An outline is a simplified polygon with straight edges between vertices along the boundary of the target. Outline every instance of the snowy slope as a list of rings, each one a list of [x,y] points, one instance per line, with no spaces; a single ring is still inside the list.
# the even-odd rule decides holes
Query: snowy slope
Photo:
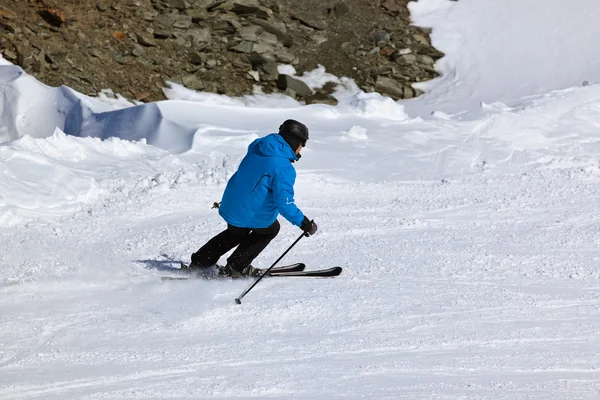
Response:
[[[540,31],[506,24],[502,3],[518,21],[539,10],[548,22],[578,21],[576,34],[557,35],[554,45],[563,55],[595,29],[588,20],[600,7],[584,0],[588,11],[583,17],[579,7],[553,1],[502,2],[421,0],[411,6],[417,22],[434,27],[434,41],[451,45],[440,65],[446,73],[422,100],[399,104],[375,94],[353,93],[347,80],[339,93],[340,106],[302,106],[291,100],[260,95],[237,99],[192,93],[174,85],[167,91],[170,101],[144,105],[82,95],[67,88],[47,88],[11,65],[0,65],[2,120],[0,131],[0,399],[121,399],[125,398],[230,399],[599,399],[600,218],[600,85],[580,86],[579,78],[597,73],[595,58],[578,51],[580,72],[560,82],[541,77],[534,86],[498,72],[507,91],[486,78],[490,66],[471,57],[480,47],[507,46],[516,54],[525,54]],[[225,226],[211,206],[253,139],[273,131],[285,118],[296,118],[308,124],[312,135],[297,167],[296,202],[321,228],[316,236],[302,240],[283,262],[305,261],[311,268],[343,265],[344,275],[331,280],[269,279],[260,283],[239,307],[232,301],[250,281],[162,282],[158,279]],[[256,261],[257,266],[268,266],[300,233],[284,221],[280,235]],[[333,78],[320,70],[304,78],[314,84]],[[457,20],[469,41],[456,41],[451,31]],[[518,34],[525,38],[508,46],[501,38]],[[573,64],[554,62],[555,71],[572,70]]]
[[[442,78],[416,85],[427,92],[425,96],[407,105],[408,112],[423,115],[437,110],[452,113],[478,112],[480,103],[502,102],[516,104],[525,96],[581,85],[585,82],[600,82],[600,43],[597,39],[600,8],[596,0],[500,0],[460,0],[456,2],[445,0],[420,0],[409,4],[415,25],[433,27],[432,40],[434,46],[447,54],[435,66],[444,72]]]

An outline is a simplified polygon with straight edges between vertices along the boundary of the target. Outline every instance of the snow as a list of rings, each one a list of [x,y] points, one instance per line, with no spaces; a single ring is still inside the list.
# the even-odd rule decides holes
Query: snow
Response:
[[[516,105],[526,96],[582,85],[584,81],[600,82],[600,43],[597,39],[600,8],[596,0],[578,0],[571,2],[560,0],[460,0],[456,2],[445,0],[420,0],[409,4],[413,20],[416,25],[433,28],[432,41],[435,47],[447,55],[436,63],[436,69],[444,71],[444,75],[439,79],[415,85],[427,92],[425,96],[407,107],[410,113],[426,115],[433,111],[453,113],[477,112],[481,102],[502,102]]]
[[[513,2],[421,0],[410,5],[416,22],[433,27],[433,38],[448,55],[437,63],[445,76],[429,85],[425,97],[407,103],[360,91],[350,79],[330,77],[322,67],[301,77],[314,88],[329,80],[338,83],[339,106],[303,105],[287,97],[262,94],[237,98],[194,92],[172,83],[165,90],[169,101],[137,105],[107,90],[94,99],[64,87],[50,89],[0,58],[0,345],[0,399],[244,398],[327,399],[597,399],[599,394],[600,218],[600,96],[596,60],[590,52],[574,52],[573,45],[597,46],[590,40],[599,29],[588,20],[600,10],[595,3],[581,1],[580,7],[554,1]],[[211,208],[252,140],[275,130],[288,117],[307,123],[312,136],[297,167],[296,202],[320,226],[316,236],[302,239],[282,262],[304,261],[312,268],[341,265],[345,272],[335,280],[265,279],[237,305],[233,301],[251,281],[209,281],[163,282],[159,279],[225,226]],[[548,46],[532,46],[549,23],[557,24],[552,50],[575,58],[546,64],[561,79],[523,68],[524,79],[509,68],[519,54],[529,54],[536,64],[547,56]],[[299,235],[298,229],[283,221],[280,234],[255,262],[257,267],[270,265]],[[582,76],[593,83],[582,87]]]

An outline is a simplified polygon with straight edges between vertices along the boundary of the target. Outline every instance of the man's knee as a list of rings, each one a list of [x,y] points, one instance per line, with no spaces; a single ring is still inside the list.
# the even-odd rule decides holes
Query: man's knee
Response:
[[[277,236],[280,230],[280,224],[277,219],[275,221],[268,229],[268,235],[273,238]]]

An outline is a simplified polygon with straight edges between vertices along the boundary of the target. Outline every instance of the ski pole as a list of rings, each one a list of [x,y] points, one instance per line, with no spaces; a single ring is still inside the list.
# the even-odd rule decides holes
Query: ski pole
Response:
[[[304,236],[308,236],[309,235],[303,232],[295,241],[267,270],[266,269],[255,282],[238,297],[234,300],[237,304],[241,304],[241,299],[253,289],[270,271]]]

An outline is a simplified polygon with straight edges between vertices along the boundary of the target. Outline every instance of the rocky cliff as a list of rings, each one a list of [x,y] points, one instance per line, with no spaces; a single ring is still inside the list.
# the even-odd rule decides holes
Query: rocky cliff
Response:
[[[300,74],[322,64],[331,74],[353,78],[366,92],[377,91],[397,99],[414,97],[420,94],[411,84],[437,77],[433,65],[443,54],[431,46],[428,29],[411,25],[407,4],[408,0],[63,0],[0,0],[0,51],[6,59],[19,65],[42,82],[52,86],[67,85],[83,93],[94,95],[107,87],[129,98],[144,101],[164,100],[162,89],[168,79],[193,89],[235,96],[252,93],[254,85],[260,85],[265,93],[281,91],[308,103],[335,103],[327,85],[315,93],[300,81],[278,73],[277,64],[292,64]]]

